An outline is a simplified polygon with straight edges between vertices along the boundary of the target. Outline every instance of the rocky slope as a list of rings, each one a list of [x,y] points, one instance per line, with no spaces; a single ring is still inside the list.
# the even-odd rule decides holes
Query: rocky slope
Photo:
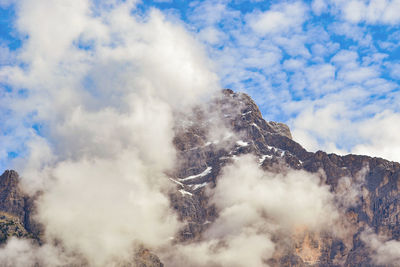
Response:
[[[172,195],[172,203],[183,219],[188,221],[187,227],[181,233],[181,240],[197,240],[208,223],[214,221],[217,215],[215,209],[207,204],[207,199],[204,194],[205,186],[214,187],[221,168],[231,162],[240,155],[251,153],[257,156],[263,169],[274,171],[275,167],[284,165],[290,168],[315,173],[322,169],[326,175],[326,181],[333,193],[340,195],[341,188],[338,184],[341,177],[350,177],[350,186],[357,185],[362,193],[356,200],[356,205],[349,208],[343,207],[343,215],[350,224],[349,228],[353,229],[350,235],[344,239],[340,239],[329,236],[316,236],[311,233],[303,233],[296,238],[294,247],[269,262],[271,266],[373,266],[371,257],[371,253],[360,238],[361,233],[369,227],[376,233],[385,235],[395,240],[400,240],[399,207],[399,182],[400,164],[382,159],[356,155],[340,156],[319,151],[315,153],[308,152],[299,144],[292,140],[289,128],[284,124],[264,121],[256,104],[245,94],[237,94],[229,90],[225,90],[223,99],[218,102],[219,111],[228,127],[232,127],[240,138],[232,147],[221,145],[219,140],[214,142],[207,141],[207,132],[199,127],[202,123],[197,123],[176,135],[175,143],[180,152],[181,165],[174,177],[181,194]],[[362,181],[356,180],[362,175]]]
[[[355,155],[340,156],[319,151],[315,153],[308,152],[292,139],[289,128],[285,124],[265,121],[256,105],[248,95],[236,93],[230,90],[224,90],[223,95],[215,99],[208,109],[200,108],[191,115],[183,116],[176,126],[176,134],[174,143],[178,151],[178,163],[175,169],[168,172],[171,180],[176,184],[176,192],[170,195],[171,205],[178,213],[181,220],[185,222],[185,226],[177,237],[178,242],[195,242],[202,239],[202,234],[218,216],[218,211],[208,200],[205,188],[215,188],[222,168],[231,163],[239,156],[250,153],[258,157],[260,166],[268,171],[279,171],[283,165],[287,168],[315,173],[322,169],[326,175],[326,182],[334,194],[340,196],[343,185],[339,182],[342,177],[350,177],[349,185],[357,187],[361,193],[352,207],[343,207],[343,215],[352,230],[346,237],[339,238],[328,234],[301,231],[293,237],[293,243],[267,262],[271,266],[373,266],[370,250],[361,238],[362,231],[369,229],[378,234],[383,234],[394,240],[400,240],[399,207],[400,200],[399,187],[400,164],[382,159]],[[11,236],[27,237],[40,241],[40,227],[34,224],[32,219],[33,209],[33,200],[23,194],[18,187],[18,174],[13,171],[6,171],[0,178],[0,242],[4,242]],[[142,247],[136,254],[135,262],[137,266],[163,266],[158,257]],[[215,123],[221,127],[233,130],[236,136],[228,136],[210,132],[210,129],[215,129]]]

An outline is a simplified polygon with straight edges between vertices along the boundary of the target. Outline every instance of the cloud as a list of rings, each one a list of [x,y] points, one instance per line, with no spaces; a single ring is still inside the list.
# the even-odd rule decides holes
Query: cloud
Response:
[[[101,6],[89,1],[73,1],[66,4],[62,1],[33,1],[25,0],[17,3],[17,29],[28,36],[16,54],[18,65],[0,67],[0,81],[12,88],[1,100],[1,110],[12,115],[1,123],[9,130],[7,138],[12,144],[18,144],[27,151],[13,162],[21,174],[23,188],[30,193],[41,192],[35,218],[45,226],[44,239],[55,259],[64,263],[64,258],[56,253],[60,249],[78,261],[82,260],[94,266],[106,266],[131,260],[137,246],[144,245],[153,251],[169,244],[181,225],[170,207],[168,194],[174,187],[164,172],[175,165],[175,149],[173,145],[175,113],[188,111],[193,105],[202,103],[219,88],[218,80],[201,44],[179,23],[167,21],[159,10],[152,10],[145,14],[137,14],[134,1],[111,1]],[[17,246],[29,251],[27,260],[36,260],[35,251],[41,251],[41,247],[11,240],[9,246]],[[1,251],[8,255],[10,261],[16,261],[9,252],[6,248]],[[17,91],[22,88],[27,92],[22,95]],[[54,239],[58,245],[52,246]],[[49,266],[58,265],[45,262]]]
[[[280,227],[292,229],[297,225],[306,225],[313,229],[323,228],[335,215],[329,216],[324,212],[328,211],[331,212],[330,196],[328,187],[321,184],[322,182],[318,176],[299,171],[292,171],[276,174],[264,172],[257,167],[256,161],[251,157],[244,157],[240,160],[236,161],[234,165],[225,169],[222,177],[219,178],[217,187],[212,194],[212,201],[221,212],[221,217],[225,219],[232,217],[222,215],[226,212],[237,209],[242,210],[247,205],[256,211],[257,216],[269,218],[279,223]],[[252,220],[251,216],[243,220]],[[222,231],[229,228],[221,227]],[[291,201],[295,195],[296,201]],[[239,221],[239,226],[243,223]]]
[[[99,266],[111,264],[116,259],[129,261],[136,245],[143,245],[155,249],[160,246],[168,244],[180,225],[172,211],[170,211],[168,198],[164,193],[168,192],[167,177],[161,175],[159,170],[155,170],[148,166],[135,153],[123,152],[116,159],[104,159],[92,158],[75,162],[64,161],[52,170],[52,175],[56,180],[45,192],[38,202],[38,220],[46,226],[46,236],[48,240],[59,239],[68,251],[77,251],[86,257],[90,265]]]
[[[277,4],[273,6],[268,10],[264,12],[257,12],[253,14],[249,15],[247,21],[251,28],[258,34],[263,35],[277,33],[284,33],[292,29],[297,29],[295,28],[301,27],[306,18],[306,14],[307,10],[306,6],[299,2],[292,3],[287,3]]]
[[[339,151],[335,144],[343,132],[343,129],[346,129],[350,123],[349,119],[345,117],[348,112],[343,102],[337,102],[335,103],[328,103],[327,106],[319,108],[308,108],[302,111],[296,119],[292,123],[293,127],[292,132],[294,139],[298,141],[308,149],[313,150],[317,150],[324,147],[332,151],[340,152]],[[316,137],[320,138],[320,140],[315,138]]]
[[[400,9],[400,1],[396,0],[374,0],[370,1],[364,0],[358,0],[346,1],[342,0],[336,1],[330,0],[322,2],[318,1],[317,7],[322,6],[330,5],[331,13],[339,15],[343,19],[352,23],[360,23],[365,22],[365,23],[374,25],[379,24],[383,24],[394,25],[400,22],[400,19],[395,15]]]
[[[338,182],[337,188],[335,190],[335,197],[337,202],[340,206],[342,210],[347,211],[348,208],[355,207],[359,204],[362,198],[363,194],[363,187],[365,184],[365,179],[366,175],[369,171],[369,165],[365,164],[360,171],[359,171],[352,177],[341,177]]]
[[[2,164],[9,164],[9,154],[22,157],[13,161],[15,167],[22,171],[24,188],[31,192],[43,189],[46,193],[40,201],[39,219],[51,227],[47,233],[48,239],[61,238],[69,250],[76,249],[91,259],[94,252],[88,241],[94,236],[98,238],[103,257],[94,260],[107,264],[113,256],[126,258],[134,243],[144,242],[141,233],[148,233],[149,228],[130,213],[119,213],[108,206],[114,216],[105,217],[103,208],[94,201],[99,195],[114,198],[117,205],[130,210],[137,209],[137,214],[155,223],[148,225],[160,230],[158,239],[149,233],[148,245],[160,250],[179,225],[169,211],[167,193],[170,186],[163,171],[174,165],[174,152],[171,142],[176,111],[185,112],[194,104],[207,100],[207,95],[219,88],[217,72],[224,87],[247,91],[258,103],[267,119],[282,120],[291,123],[294,138],[308,149],[374,154],[398,160],[396,149],[397,102],[396,82],[384,77],[382,70],[393,55],[398,39],[395,32],[378,43],[368,25],[397,24],[399,19],[394,15],[398,1],[313,1],[311,6],[298,1],[278,3],[262,11],[252,7],[243,12],[227,2],[203,1],[190,4],[184,24],[175,17],[170,21],[158,10],[149,8],[145,11],[137,10],[134,1],[108,1],[98,4],[88,1],[72,1],[67,6],[63,1],[23,0],[14,3],[17,14],[15,27],[19,35],[26,36],[20,49],[13,51],[4,46],[1,60],[5,65],[0,67],[1,98],[0,103],[2,139],[0,155]],[[260,228],[253,225],[260,215],[252,205],[268,211],[276,222],[285,219],[298,220],[283,211],[297,208],[289,203],[281,213],[268,205],[255,201],[249,206],[256,220],[238,223],[231,229],[239,229],[242,223],[252,227],[224,234],[221,241],[213,235],[221,230],[213,226],[200,250],[211,252],[217,261],[233,263],[226,257],[234,257],[244,244],[266,240],[258,250],[248,252],[256,265],[272,253],[276,244],[272,241],[271,223]],[[229,206],[233,215],[240,210],[227,193],[220,193],[221,203],[220,209],[228,214]],[[118,221],[118,217],[137,225],[137,229],[126,231],[127,240],[112,240],[116,229],[125,232],[126,223]],[[106,231],[87,227],[91,217],[81,211],[80,206],[93,211],[93,217],[103,222]],[[273,183],[275,175],[255,173],[254,183],[280,185]],[[338,23],[330,24],[330,20],[316,21],[309,10],[317,14],[327,14],[333,18],[341,18]],[[59,211],[59,206],[68,211],[70,215],[53,218],[48,214]],[[76,229],[70,229],[74,211],[82,218]],[[73,240],[59,229],[67,229],[80,237]],[[136,190],[140,188],[155,200],[149,202]],[[281,177],[287,186],[293,183],[292,175]],[[390,67],[392,78],[396,79],[396,68]],[[354,5],[359,11],[348,12],[349,5]],[[109,246],[108,242],[121,250],[121,255]],[[123,194],[115,195],[111,188],[122,190]],[[316,183],[312,178],[303,178],[312,185]],[[221,215],[221,225],[230,226]],[[285,186],[283,197],[292,192]],[[111,170],[115,165],[120,171],[116,174]],[[136,202],[143,203],[144,209],[137,207]],[[59,195],[69,200],[60,202]],[[85,173],[76,173],[80,167]],[[1,1],[5,5],[13,1]]]
[[[64,254],[62,251],[53,246],[46,245],[40,246],[37,245],[28,240],[20,239],[13,237],[8,240],[6,245],[0,249],[0,259],[3,267],[17,267],[34,266],[38,264],[42,266],[61,266],[67,264],[77,264],[77,263],[71,255]]]
[[[354,153],[363,154],[368,154],[393,160],[400,161],[400,155],[398,152],[400,145],[400,140],[397,133],[399,130],[400,114],[389,111],[385,111],[378,114],[371,118],[360,123],[358,128],[359,134],[363,141],[352,149]]]
[[[316,15],[320,15],[325,11],[327,10],[328,6],[327,2],[324,0],[313,0],[312,5],[311,3],[312,10]]]
[[[206,27],[199,32],[199,38],[205,42],[209,43],[213,45],[221,43],[225,38],[225,34],[222,32],[213,27]]]
[[[392,64],[390,68],[391,68],[390,73],[391,77],[395,78],[396,79],[400,79],[400,64],[398,63],[394,63],[396,64]]]
[[[371,256],[374,262],[375,263],[381,265],[386,265],[397,266],[400,260],[400,242],[396,240],[388,240],[384,237],[376,234],[370,228],[361,233],[361,240],[373,251]]]
[[[336,104],[329,104],[325,107],[304,110],[300,114],[293,122],[292,136],[307,148],[311,150],[317,150],[323,147],[328,150],[341,154],[352,152],[351,153],[381,157],[389,160],[400,161],[400,156],[398,150],[400,143],[397,133],[400,118],[398,113],[388,110],[379,113],[369,118],[360,119],[356,122],[351,122],[351,113],[344,104],[340,102],[336,102]],[[346,147],[346,143],[352,144],[348,150],[342,148]]]
[[[167,262],[174,266],[265,266],[267,260],[272,258],[277,248],[282,246],[286,248],[285,240],[300,228],[313,232],[318,232],[331,230],[339,215],[333,202],[334,196],[330,192],[329,187],[324,184],[323,177],[318,174],[312,174],[301,171],[287,170],[282,170],[278,173],[267,172],[260,169],[255,158],[247,155],[239,158],[230,166],[223,168],[222,175],[218,178],[216,188],[209,190],[210,201],[214,204],[218,212],[218,217],[202,235],[203,240],[192,244],[177,245],[176,254],[166,256]]]

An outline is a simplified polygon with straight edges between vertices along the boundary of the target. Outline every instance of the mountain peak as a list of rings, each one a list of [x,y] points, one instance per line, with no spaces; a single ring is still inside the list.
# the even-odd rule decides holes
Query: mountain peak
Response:
[[[291,138],[289,127],[282,123],[264,120],[259,109],[249,95],[242,93],[236,93],[229,89],[225,89],[208,107],[199,108],[183,119],[191,122],[176,120],[182,124],[176,130],[174,142],[177,152],[177,163],[174,169],[168,172],[168,178],[176,186],[175,190],[169,193],[170,205],[183,225],[178,235],[172,238],[178,247],[214,244],[214,240],[209,240],[210,235],[223,236],[225,232],[219,224],[225,220],[237,222],[242,218],[221,217],[232,211],[223,210],[217,204],[218,198],[213,198],[214,192],[230,192],[232,186],[239,181],[231,200],[239,205],[244,204],[250,208],[253,203],[247,199],[253,194],[261,193],[259,197],[269,199],[259,203],[254,212],[261,212],[260,218],[262,227],[256,231],[265,231],[265,226],[270,232],[263,236],[269,242],[274,242],[274,252],[264,257],[261,266],[345,266],[380,266],[373,263],[374,243],[369,243],[368,238],[375,238],[382,232],[393,241],[400,240],[400,219],[398,215],[400,210],[400,164],[381,159],[355,155],[340,156],[319,151],[315,153],[309,152]],[[338,208],[335,212],[342,226],[346,228],[346,235],[338,235],[330,231],[320,232],[299,225],[293,233],[285,235],[274,230],[281,225],[270,228],[287,205],[302,208],[302,203],[316,188],[319,193],[328,194],[329,205],[318,207],[327,213],[332,205]],[[25,227],[32,237],[39,239],[33,231],[35,224],[30,217],[33,200],[26,196],[18,186],[19,178],[17,172],[8,170],[0,177],[0,212],[7,214],[7,222],[15,222],[16,228],[24,236],[29,235],[20,228]],[[134,261],[141,266],[163,266],[159,258],[145,247],[136,253]],[[239,160],[255,161],[246,166],[246,171],[235,169]],[[212,135],[210,126],[222,131],[222,135]],[[248,180],[252,181],[259,179],[261,184],[246,186]],[[252,193],[243,198],[241,194],[244,189]],[[300,198],[296,197],[296,190],[304,190]],[[292,179],[289,189],[285,188],[288,179]],[[289,210],[284,212],[296,214],[297,210]],[[270,183],[265,184],[264,179],[272,179]],[[315,181],[310,184],[303,184],[304,181]],[[211,265],[221,266],[211,260]],[[284,203],[279,207],[279,202],[283,198]],[[289,219],[280,223],[291,223]],[[270,189],[277,184],[277,190]],[[7,225],[0,224],[0,230]],[[252,223],[245,227],[255,227]],[[242,226],[234,233],[242,231]],[[230,248],[224,245],[221,250]],[[221,232],[213,233],[215,231],[220,228]],[[301,218],[308,214],[300,214]]]

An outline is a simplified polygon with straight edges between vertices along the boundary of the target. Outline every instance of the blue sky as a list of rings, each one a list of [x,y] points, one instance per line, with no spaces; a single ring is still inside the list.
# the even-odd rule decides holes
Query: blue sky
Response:
[[[89,68],[88,62],[99,56],[101,44],[108,42],[109,47],[117,48],[129,42],[117,34],[126,30],[123,21],[115,26],[109,15],[120,8],[129,9],[129,15],[138,23],[151,25],[151,16],[161,16],[163,24],[170,24],[194,39],[196,48],[204,59],[196,59],[196,64],[201,60],[219,78],[219,86],[250,94],[260,107],[265,119],[284,122],[290,126],[295,140],[314,152],[319,149],[339,153],[359,153],[400,160],[400,95],[399,91],[400,71],[400,1],[372,0],[254,1],[141,1],[84,1],[65,4],[60,1],[49,2],[42,0],[32,9],[33,1],[26,0],[19,1],[1,0],[0,5],[0,69],[0,129],[1,133],[0,164],[3,168],[10,165],[14,158],[23,157],[30,153],[30,141],[36,138],[52,139],[51,119],[47,118],[41,108],[50,106],[49,100],[63,80],[70,82],[69,86],[94,94],[102,101],[107,97],[95,87],[101,84],[93,66]],[[77,68],[66,68],[72,59],[76,59]],[[57,71],[50,77],[43,74],[47,68]],[[81,83],[73,82],[68,75],[80,76]],[[73,95],[66,88],[63,97]],[[61,60],[61,55],[71,60]],[[181,63],[185,66],[183,54]],[[72,54],[71,46],[76,48]],[[174,38],[169,35],[164,38]]]

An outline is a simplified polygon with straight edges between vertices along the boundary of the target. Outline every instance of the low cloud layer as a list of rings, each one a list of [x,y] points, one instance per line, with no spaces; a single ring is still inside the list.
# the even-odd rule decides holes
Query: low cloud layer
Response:
[[[267,261],[273,257],[275,253],[287,249],[292,245],[290,239],[300,229],[311,232],[320,233],[324,231],[331,231],[338,218],[339,214],[334,203],[334,197],[320,174],[312,174],[301,171],[287,170],[277,174],[261,170],[253,156],[242,156],[236,160],[234,164],[223,169],[223,173],[218,179],[216,188],[209,190],[210,201],[216,206],[219,216],[202,235],[203,241],[192,244],[178,245],[171,255],[165,256],[167,265],[180,266],[268,266]]]

